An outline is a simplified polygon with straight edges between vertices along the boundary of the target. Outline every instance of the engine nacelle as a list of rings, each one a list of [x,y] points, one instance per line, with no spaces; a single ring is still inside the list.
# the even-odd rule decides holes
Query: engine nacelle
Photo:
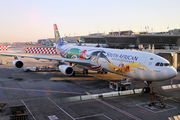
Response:
[[[72,67],[68,65],[64,64],[63,65],[59,65],[59,70],[65,75],[69,76],[73,75],[74,71]]]
[[[14,67],[18,68],[22,68],[24,64],[22,61],[23,60],[15,59],[13,62]]]

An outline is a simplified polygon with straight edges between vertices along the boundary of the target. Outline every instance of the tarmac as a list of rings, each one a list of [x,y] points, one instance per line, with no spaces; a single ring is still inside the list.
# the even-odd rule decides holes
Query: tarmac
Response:
[[[28,115],[29,120],[134,120],[156,120],[163,119],[161,120],[172,119],[180,118],[180,73],[173,80],[169,80],[158,82],[153,82],[150,86],[157,89],[159,95],[163,98],[166,105],[166,108],[161,108],[159,104],[155,104],[154,106],[149,106],[150,98],[151,98],[149,93],[135,93],[130,91],[130,95],[129,93],[113,91],[109,88],[109,80],[120,80],[122,76],[110,73],[106,74],[97,74],[97,72],[91,71],[86,75],[82,73],[81,69],[75,68],[76,73],[76,77],[68,77],[59,72],[24,72],[23,69],[18,69],[14,68],[12,63],[14,58],[1,56],[0,59],[7,60],[7,64],[0,65],[0,104],[5,102],[6,107],[0,111],[0,120],[9,120],[12,115],[12,112],[10,112],[10,107],[19,106],[25,106],[27,110],[26,110],[24,114]],[[20,59],[25,63],[25,67],[30,66],[46,66],[52,64],[52,62],[47,60],[38,60],[27,58]],[[145,86],[143,81],[133,81],[133,88],[136,90],[142,89]],[[14,54],[26,54],[22,51],[18,49],[16,53],[13,48],[5,53],[10,53],[12,50]],[[58,56],[56,55],[45,55],[48,56]],[[32,54],[35,55],[40,55],[38,54]]]

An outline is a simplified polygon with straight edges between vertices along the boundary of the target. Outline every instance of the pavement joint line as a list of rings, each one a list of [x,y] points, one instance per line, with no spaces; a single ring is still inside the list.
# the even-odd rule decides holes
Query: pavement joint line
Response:
[[[56,93],[70,94],[82,94],[84,93],[71,92],[63,91],[59,91],[45,90],[31,89],[15,88],[5,87],[0,87],[0,89],[4,89],[17,90],[31,91],[35,92],[33,91],[39,92],[43,92]]]
[[[72,119],[75,120],[75,118],[74,118],[64,110],[53,101],[48,97],[46,98],[48,99],[61,110],[68,116]]]
[[[47,97],[37,97],[39,98],[35,97],[37,98],[24,99],[23,100],[23,101],[34,100],[47,99]]]
[[[26,98],[28,99],[16,100],[7,100],[9,99],[4,100],[0,100],[1,101],[8,101],[8,103],[13,102],[21,101],[24,100],[22,101],[34,100],[43,99],[47,99],[47,97],[40,97],[38,98],[32,98],[30,99]]]
[[[23,100],[21,100],[22,102],[25,106],[33,118],[35,120],[37,120],[35,118],[27,106]]]
[[[109,107],[111,107],[111,108],[116,110],[132,118],[136,120],[141,120],[141,119],[131,114],[120,109],[106,102],[96,98],[94,99],[100,102]],[[91,95],[90,94],[90,93],[87,92],[87,94]]]

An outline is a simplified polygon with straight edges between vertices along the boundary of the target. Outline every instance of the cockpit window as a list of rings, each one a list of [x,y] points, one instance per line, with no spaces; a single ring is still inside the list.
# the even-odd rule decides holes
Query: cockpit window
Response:
[[[170,66],[170,64],[168,63],[164,63],[158,62],[154,65],[157,66]]]
[[[155,64],[155,66],[159,66],[161,64],[159,62]]]
[[[171,64],[167,63],[164,63],[164,66],[169,66]]]
[[[163,66],[163,63],[160,63],[160,66]]]

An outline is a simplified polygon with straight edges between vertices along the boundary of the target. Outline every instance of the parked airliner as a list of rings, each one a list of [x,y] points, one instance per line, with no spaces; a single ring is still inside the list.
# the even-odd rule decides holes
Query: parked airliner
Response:
[[[70,76],[75,75],[75,73],[72,66],[69,66],[73,64],[84,69],[87,74],[87,70],[93,70],[98,71],[111,72],[117,74],[137,80],[147,81],[148,85],[153,81],[158,81],[170,79],[176,76],[177,72],[175,68],[172,65],[171,67],[169,61],[161,57],[154,54],[149,53],[140,51],[132,51],[116,49],[102,48],[93,47],[77,46],[73,46],[65,45],[62,41],[58,30],[56,24],[53,26],[56,27],[55,31],[55,35],[57,39],[58,38],[56,46],[57,51],[59,55],[59,57],[55,57],[27,55],[22,55],[6,54],[0,53],[0,55],[10,56],[14,56],[15,60],[13,61],[13,65],[17,68],[22,68],[24,64],[22,60],[18,59],[18,57],[25,57],[38,59],[42,59],[55,60],[59,62],[59,70],[65,75]],[[149,91],[149,87],[145,87],[144,89],[145,91]],[[70,62],[70,65],[66,64]]]

